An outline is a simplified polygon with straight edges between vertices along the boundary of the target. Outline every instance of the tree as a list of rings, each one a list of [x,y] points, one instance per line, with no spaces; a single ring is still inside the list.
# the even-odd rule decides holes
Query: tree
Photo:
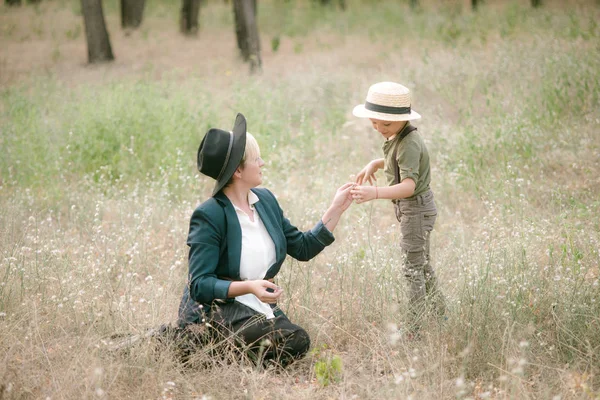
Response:
[[[5,0],[6,5],[10,6],[14,6],[15,5],[19,6],[23,3],[22,2],[21,0]],[[28,0],[28,3],[38,3],[42,0]]]
[[[346,0],[338,0],[338,2],[342,10],[345,10],[346,8]],[[320,3],[323,5],[327,5],[331,4],[331,0],[320,0]]]
[[[82,10],[86,34],[86,38],[88,47],[88,63],[94,63],[105,62],[114,60],[109,38],[105,23],[101,0],[81,0]]]
[[[196,35],[198,31],[199,27],[199,14],[201,2],[200,0],[183,0],[180,18],[180,31],[187,35]]]
[[[237,43],[244,61],[250,62],[251,73],[261,69],[262,63],[260,52],[260,39],[256,22],[257,0],[234,0],[233,5]]]
[[[145,0],[121,0],[121,24],[123,28],[136,28],[140,26],[142,22],[144,8],[145,4]]]

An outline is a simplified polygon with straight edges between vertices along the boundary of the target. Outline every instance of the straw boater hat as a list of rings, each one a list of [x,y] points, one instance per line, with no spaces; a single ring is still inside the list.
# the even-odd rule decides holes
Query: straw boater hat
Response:
[[[365,103],[356,106],[353,110],[354,115],[361,118],[370,118],[387,121],[407,121],[420,119],[421,115],[411,109],[411,101],[410,90],[402,85],[392,82],[381,82],[372,85],[369,89]]]
[[[213,128],[206,133],[199,147],[197,157],[197,162],[198,170],[203,174],[217,180],[212,195],[216,195],[229,181],[240,164],[245,151],[246,141],[246,118],[238,112],[233,129],[231,132]]]

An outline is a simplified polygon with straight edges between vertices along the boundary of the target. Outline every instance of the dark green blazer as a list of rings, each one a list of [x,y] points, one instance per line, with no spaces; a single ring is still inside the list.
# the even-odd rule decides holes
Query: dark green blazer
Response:
[[[231,281],[240,281],[240,263],[242,240],[241,228],[233,205],[223,193],[219,193],[198,206],[192,215],[187,243],[190,248],[188,260],[189,268],[188,284],[185,289],[179,309],[179,326],[198,322],[204,317],[203,310],[209,310],[212,303],[216,300],[232,301],[227,295]],[[319,254],[325,247],[334,241],[333,234],[319,221],[314,228],[306,232],[299,231],[284,215],[275,197],[268,189],[251,189],[259,198],[255,208],[275,244],[276,261],[268,270],[264,279],[269,279],[275,277],[288,254],[299,261],[307,261]]]

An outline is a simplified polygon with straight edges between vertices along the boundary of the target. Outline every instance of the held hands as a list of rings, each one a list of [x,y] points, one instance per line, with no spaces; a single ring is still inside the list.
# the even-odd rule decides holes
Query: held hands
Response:
[[[383,168],[383,159],[378,159],[370,162],[359,172],[355,179],[356,184],[351,188],[351,196],[356,202],[358,204],[379,198],[375,174],[378,169]],[[362,186],[368,182],[372,186]]]
[[[283,289],[268,280],[254,280],[252,281],[248,281],[249,287],[250,292],[256,296],[259,300],[265,303],[275,304],[283,292]]]

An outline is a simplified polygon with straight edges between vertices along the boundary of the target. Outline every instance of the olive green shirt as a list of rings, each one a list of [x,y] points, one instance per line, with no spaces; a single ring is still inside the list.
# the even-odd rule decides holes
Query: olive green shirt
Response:
[[[402,182],[405,178],[411,178],[415,183],[416,187],[412,198],[425,192],[429,189],[430,181],[430,161],[427,148],[422,138],[416,129],[400,140],[402,131],[396,135],[392,140],[388,140],[382,145],[384,156],[384,173],[389,186]],[[395,177],[394,162],[398,163],[400,175],[400,182],[395,182]],[[395,147],[397,150],[397,157],[395,161],[392,159]],[[411,123],[407,123],[403,130],[409,127]]]

